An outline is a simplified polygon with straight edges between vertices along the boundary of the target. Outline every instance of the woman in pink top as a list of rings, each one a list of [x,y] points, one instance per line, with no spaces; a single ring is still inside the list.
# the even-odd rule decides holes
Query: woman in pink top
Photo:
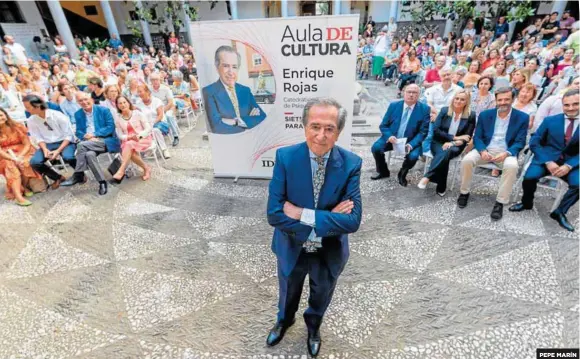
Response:
[[[113,175],[113,179],[118,183],[122,180],[126,169],[130,161],[141,167],[144,173],[142,179],[145,181],[150,178],[151,168],[144,163],[139,153],[148,149],[152,146],[151,126],[146,118],[139,110],[135,109],[127,97],[123,96],[119,96],[116,101],[117,110],[119,114],[116,118],[116,131],[118,136],[121,140],[122,163],[118,171]]]

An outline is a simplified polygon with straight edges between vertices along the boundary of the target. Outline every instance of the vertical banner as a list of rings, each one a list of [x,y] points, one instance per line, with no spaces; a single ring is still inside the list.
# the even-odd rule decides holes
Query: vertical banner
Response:
[[[308,100],[319,97],[332,97],[345,107],[349,115],[337,144],[350,149],[353,106],[355,95],[355,73],[359,16],[355,15],[312,17],[210,22],[196,22],[191,24],[197,69],[205,108],[215,176],[222,177],[271,178],[276,149],[304,141],[304,129],[302,125],[302,110]]]

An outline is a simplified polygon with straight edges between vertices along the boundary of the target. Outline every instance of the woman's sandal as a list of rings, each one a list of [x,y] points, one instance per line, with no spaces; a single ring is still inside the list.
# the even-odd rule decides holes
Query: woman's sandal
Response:
[[[15,202],[18,206],[26,207],[32,205],[32,204],[33,203],[28,200],[24,200],[24,202],[18,202],[16,199]]]

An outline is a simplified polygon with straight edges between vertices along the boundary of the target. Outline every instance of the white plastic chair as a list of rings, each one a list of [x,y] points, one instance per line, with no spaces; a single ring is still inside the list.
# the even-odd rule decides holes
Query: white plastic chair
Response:
[[[459,171],[461,161],[463,158],[463,153],[458,156],[450,160],[450,165],[454,163],[454,167],[451,176],[452,176],[452,180],[451,187],[448,189],[451,191],[453,190],[456,180],[458,171]],[[426,158],[425,162],[424,171],[423,175],[425,176],[432,161],[434,157],[430,150],[429,152],[423,154]]]
[[[561,178],[549,175],[541,178],[552,181],[556,181],[556,187],[549,186],[545,184],[538,182],[538,187],[542,188],[556,192],[556,197],[551,208],[550,212],[554,212],[559,205],[564,195],[568,189],[568,184],[563,180]],[[522,189],[522,185],[524,178],[525,174],[527,170],[531,164],[534,156],[533,157],[533,153],[527,160],[518,179],[516,183],[517,189],[516,188],[515,199],[518,198]]]
[[[155,140],[151,141],[151,146],[147,149],[139,153],[145,160],[146,156],[147,153],[151,153],[151,154],[155,161],[158,168],[161,168],[157,154],[159,153],[159,155],[163,160],[165,163],[165,159],[160,149]]]

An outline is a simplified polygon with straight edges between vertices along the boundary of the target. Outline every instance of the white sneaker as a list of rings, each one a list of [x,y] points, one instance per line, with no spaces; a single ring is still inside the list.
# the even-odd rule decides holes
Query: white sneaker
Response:
[[[437,195],[441,196],[439,197],[444,197],[446,194],[446,192],[442,192],[442,193],[437,192]]]
[[[426,182],[422,180],[420,180],[420,181],[417,186],[418,186],[418,188],[423,190],[427,188],[426,187],[428,183],[429,182]]]
[[[163,151],[163,155],[165,159],[170,159],[171,157],[171,155],[168,149],[164,150]]]

